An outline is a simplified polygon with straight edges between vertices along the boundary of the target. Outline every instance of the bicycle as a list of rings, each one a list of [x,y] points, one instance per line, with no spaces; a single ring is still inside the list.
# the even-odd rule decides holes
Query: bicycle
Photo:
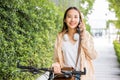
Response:
[[[31,66],[26,66],[20,65],[20,62],[17,62],[17,68],[19,68],[23,71],[21,72],[29,72],[33,74],[37,74],[39,73],[46,72],[47,74],[44,75],[43,74],[44,78],[39,78],[36,80],[44,80],[45,76],[46,75],[48,75],[48,80],[54,80],[54,79],[57,75],[55,77],[54,73],[53,68],[38,68]],[[67,71],[61,70],[61,72],[64,76],[65,78],[72,77],[73,74],[74,76],[74,77],[78,79],[79,80],[80,80],[81,75],[85,75],[86,73],[86,69],[85,67],[83,72],[81,71],[77,71],[75,70],[71,71]],[[78,77],[75,75],[80,75],[80,77]],[[49,73],[47,73],[47,72],[48,72]]]

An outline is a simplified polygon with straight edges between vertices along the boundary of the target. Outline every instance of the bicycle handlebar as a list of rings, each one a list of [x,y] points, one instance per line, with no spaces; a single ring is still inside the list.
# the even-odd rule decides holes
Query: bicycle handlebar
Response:
[[[43,71],[54,72],[53,69],[54,68],[37,68],[30,66],[23,66],[19,64],[20,62],[17,63],[17,68],[23,69],[25,73],[25,71],[26,71],[36,74],[41,72],[39,71]],[[77,75],[75,74],[85,75],[86,73],[86,68],[84,68],[84,71],[78,71],[74,70],[72,71],[68,71],[62,70],[61,72],[66,75],[74,75],[72,74]]]
[[[31,66],[24,66],[20,65],[20,62],[18,60],[17,64],[17,68],[23,69],[22,70],[23,72],[27,72],[27,71],[35,74],[40,73],[41,69],[43,71],[47,71],[51,72],[54,71],[50,68],[38,68]]]

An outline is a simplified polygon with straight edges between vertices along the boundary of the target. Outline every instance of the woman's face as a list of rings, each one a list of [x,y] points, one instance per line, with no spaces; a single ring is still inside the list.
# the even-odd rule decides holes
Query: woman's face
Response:
[[[78,25],[80,20],[78,11],[74,9],[72,9],[68,11],[66,16],[65,20],[64,20],[67,25],[69,29],[75,29]]]

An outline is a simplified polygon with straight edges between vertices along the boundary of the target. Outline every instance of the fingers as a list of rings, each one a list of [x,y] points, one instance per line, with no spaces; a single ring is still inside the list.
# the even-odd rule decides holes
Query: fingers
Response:
[[[79,26],[80,28],[80,34],[82,40],[85,36],[85,32],[86,28],[84,23],[81,22]]]
[[[54,70],[54,73],[61,73],[61,71],[60,64],[58,63],[53,63],[52,66]]]
[[[79,28],[80,26],[80,29],[81,31],[86,29],[85,24],[81,22]]]

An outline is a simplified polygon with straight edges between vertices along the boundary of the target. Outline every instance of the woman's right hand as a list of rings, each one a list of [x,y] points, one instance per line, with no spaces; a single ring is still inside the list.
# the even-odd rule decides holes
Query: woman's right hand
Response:
[[[52,66],[54,70],[54,73],[61,73],[61,69],[60,64],[56,62],[57,63],[53,63]]]

